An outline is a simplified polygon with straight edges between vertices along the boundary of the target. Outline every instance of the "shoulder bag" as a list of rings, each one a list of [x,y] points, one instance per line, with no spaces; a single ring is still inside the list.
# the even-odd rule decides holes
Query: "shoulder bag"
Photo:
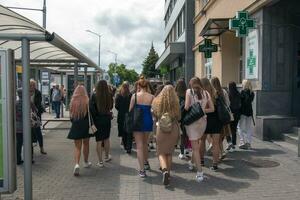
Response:
[[[137,94],[135,94],[135,101],[133,109],[129,112],[125,114],[124,126],[124,130],[128,133],[132,133],[134,131],[139,131],[142,129],[143,125],[143,111],[142,109],[137,107]]]
[[[222,97],[218,97],[216,100],[217,112],[219,120],[225,125],[228,124],[234,119],[230,109],[226,104],[223,99]]]
[[[89,104],[88,107],[88,113],[89,127],[89,134],[95,134],[97,131],[97,129],[94,123],[91,115],[89,109]]]

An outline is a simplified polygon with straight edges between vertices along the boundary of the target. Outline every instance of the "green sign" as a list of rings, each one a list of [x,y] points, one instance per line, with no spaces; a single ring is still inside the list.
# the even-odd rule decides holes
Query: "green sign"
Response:
[[[246,57],[245,68],[245,78],[248,79],[257,79],[258,77],[258,55],[259,57],[258,50],[258,34],[257,30],[251,30],[248,35],[245,39],[245,53]]]
[[[251,75],[255,74],[254,73],[254,69],[256,65],[256,57],[253,52],[253,49],[251,49],[249,53],[249,57],[247,59],[247,64],[250,76]]]
[[[211,40],[210,39],[206,39],[205,38],[204,43],[205,44],[199,45],[199,52],[204,52],[204,57],[207,58],[211,58],[212,56],[212,52],[217,52],[218,50],[218,48],[216,44],[213,44]]]
[[[247,11],[238,11],[235,18],[229,20],[229,29],[231,30],[235,30],[236,32],[236,36],[239,37],[245,37],[248,35],[249,29],[254,29],[255,27],[255,22],[253,19],[249,18],[249,15]]]

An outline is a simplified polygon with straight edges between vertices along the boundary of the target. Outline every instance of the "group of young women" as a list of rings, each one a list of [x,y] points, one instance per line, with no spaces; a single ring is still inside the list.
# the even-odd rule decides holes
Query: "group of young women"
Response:
[[[154,131],[156,140],[156,150],[162,173],[162,181],[164,185],[169,185],[172,160],[172,155],[179,140],[181,153],[179,157],[184,159],[185,155],[185,150],[190,142],[192,150],[192,157],[188,164],[190,170],[197,169],[196,181],[201,182],[204,178],[202,167],[204,166],[204,156],[206,149],[205,145],[207,140],[212,147],[213,161],[211,169],[216,171],[221,158],[223,158],[223,140],[226,138],[229,144],[227,150],[231,150],[235,148],[237,127],[239,130],[241,142],[239,147],[248,150],[251,146],[252,123],[253,117],[252,102],[254,98],[254,94],[251,87],[251,82],[247,80],[243,81],[243,89],[241,93],[237,90],[236,84],[232,81],[229,85],[229,92],[222,88],[219,80],[216,76],[211,79],[194,77],[189,82],[189,88],[187,88],[185,81],[181,79],[177,81],[176,87],[173,87],[170,83],[163,86],[157,87],[157,91],[151,91],[150,83],[142,75],[135,85],[135,91],[130,94],[129,84],[124,82],[116,98],[116,102],[115,106],[118,111],[118,126],[119,136],[122,136],[122,143],[127,153],[131,153],[132,143],[132,134],[135,139],[139,171],[139,176],[143,178],[147,176],[145,171],[150,169],[148,158],[148,145],[150,133]],[[71,101],[70,116],[71,114],[72,126],[68,138],[75,140],[75,160],[74,175],[79,175],[79,162],[81,146],[83,142],[84,166],[89,168],[91,164],[88,160],[88,141],[90,136],[89,131],[91,119],[97,128],[95,135],[97,143],[97,151],[99,161],[97,165],[103,168],[102,151],[104,147],[105,156],[104,161],[109,161],[111,158],[109,154],[109,138],[111,123],[111,110],[113,107],[113,97],[106,82],[103,80],[98,82],[96,90],[89,101],[89,99],[83,86],[78,86],[75,91]],[[142,118],[139,127],[134,129],[133,133],[128,133],[125,131],[124,124],[127,113],[134,109],[138,109],[142,114]],[[183,123],[182,119],[194,104],[200,104],[204,113],[203,117],[200,118],[187,125]],[[220,119],[220,115],[218,105],[222,101],[230,111],[231,108],[232,118],[230,123],[224,124]],[[91,118],[89,121],[89,112]]]

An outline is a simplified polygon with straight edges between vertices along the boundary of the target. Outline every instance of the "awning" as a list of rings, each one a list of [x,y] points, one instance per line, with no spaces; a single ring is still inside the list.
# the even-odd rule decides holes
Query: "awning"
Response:
[[[170,43],[169,45],[162,54],[156,64],[155,68],[159,68],[159,67],[164,65],[168,65],[177,58],[182,55],[185,54],[185,43],[183,42],[172,42],[174,43]]]
[[[58,65],[62,63],[70,64],[70,68],[77,62],[79,66],[82,65],[86,65],[90,67],[97,68],[100,72],[101,70],[99,66],[77,49],[67,42],[61,37],[55,33],[50,33],[46,30],[34,22],[19,14],[1,5],[0,6],[0,48],[9,49],[13,49],[15,54],[15,58],[17,62],[21,60],[21,38],[32,37],[38,39],[35,41],[30,41],[30,63],[36,66],[40,63],[45,63],[40,66],[42,67],[46,63],[52,65]]]
[[[200,34],[200,36],[204,37],[207,36],[218,36],[225,32],[229,30],[229,18],[223,18],[219,19],[209,19],[206,24],[202,30]]]

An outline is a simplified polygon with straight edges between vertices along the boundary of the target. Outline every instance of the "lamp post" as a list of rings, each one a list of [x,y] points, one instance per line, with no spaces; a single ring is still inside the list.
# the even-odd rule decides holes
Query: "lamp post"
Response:
[[[99,37],[99,41],[98,54],[98,65],[100,69],[100,59],[101,45],[101,37],[102,35],[97,33],[90,30],[87,30],[85,31],[93,34]]]

